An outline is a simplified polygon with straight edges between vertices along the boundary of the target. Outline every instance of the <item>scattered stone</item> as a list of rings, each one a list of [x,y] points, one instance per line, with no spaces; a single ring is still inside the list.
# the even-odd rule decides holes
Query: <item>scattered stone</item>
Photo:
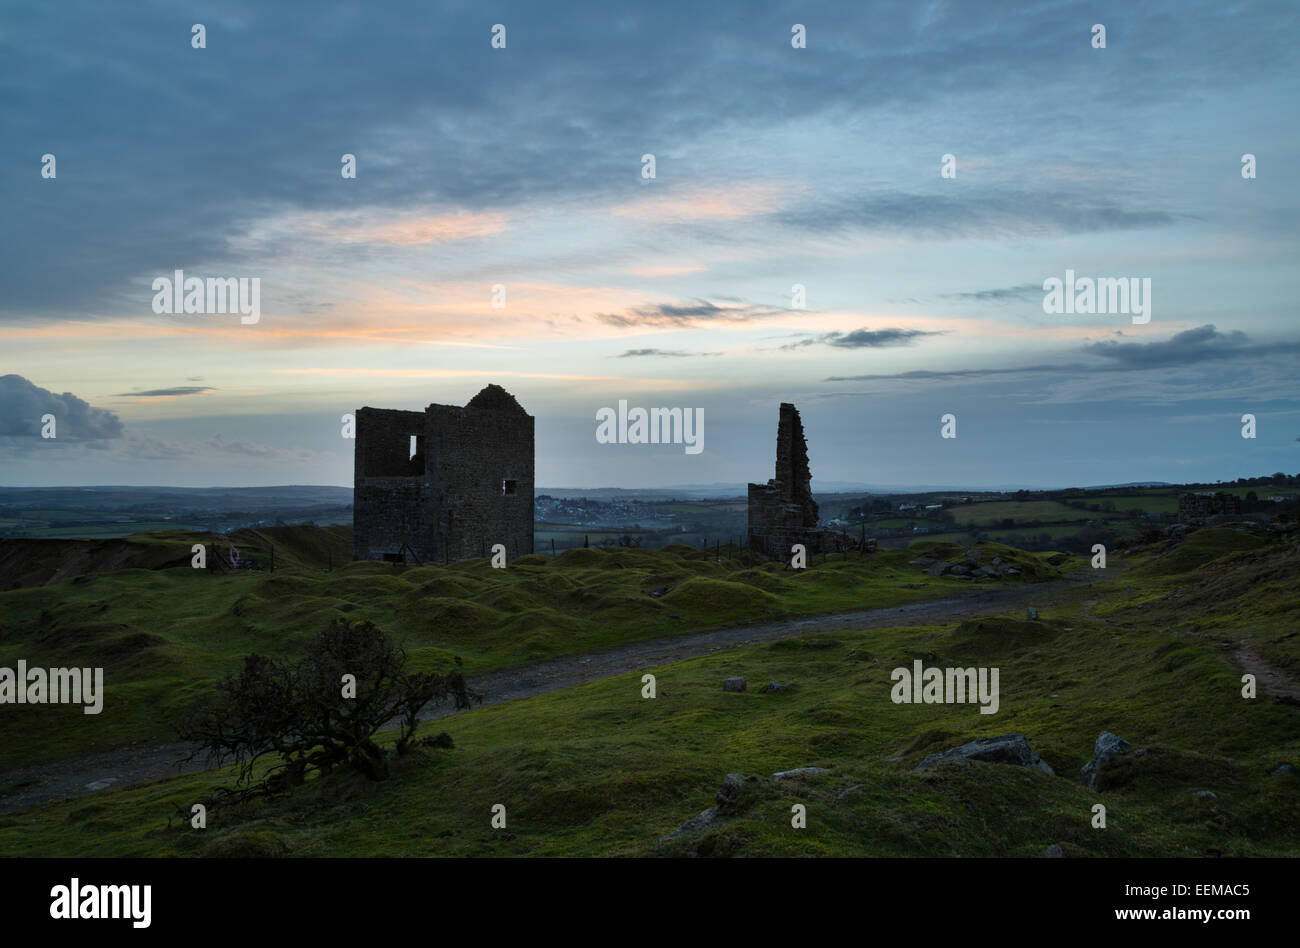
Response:
[[[1207,790],[1200,790],[1193,792],[1192,796],[1198,798],[1203,798],[1217,800],[1218,798],[1214,792]]]
[[[1059,694],[1052,694],[1048,696],[1051,699],[1056,699],[1060,697]]]
[[[1032,750],[1025,735],[1020,733],[1014,733],[991,738],[977,739],[944,752],[930,755],[914,768],[914,772],[925,771],[944,761],[955,761],[959,763],[971,760],[1018,765],[1035,768],[1054,776],[1053,769]]]
[[[1108,731],[1103,731],[1096,741],[1092,760],[1082,768],[1079,782],[1088,787],[1095,789],[1103,767],[1115,758],[1127,754],[1133,748],[1131,743]]]
[[[777,681],[771,681],[767,687],[767,692],[782,692],[787,690],[789,686]]]
[[[1064,858],[1064,853],[1062,847],[1058,844],[1051,844],[1044,850],[1044,855],[1049,858]]]
[[[1004,574],[1009,575],[1019,575],[1020,571],[1017,567],[1011,566],[1007,566],[1003,571]]]
[[[732,677],[724,680],[723,685],[724,692],[741,692],[746,690],[746,683],[744,677]]]
[[[1295,775],[1297,771],[1295,766],[1289,763],[1284,763],[1279,766],[1270,773],[1270,777],[1277,777],[1287,775]]]
[[[927,567],[935,563],[934,557],[923,556],[908,562],[910,566]]]
[[[117,778],[110,777],[89,783],[85,786],[86,791],[96,792],[107,788],[114,783],[117,782]]]
[[[969,567],[960,563],[951,564],[948,572],[957,576],[965,576],[971,571]]]
[[[780,772],[772,774],[772,779],[785,779],[798,776],[810,775],[829,772],[829,768],[808,767],[804,767],[786,771]]]
[[[423,738],[419,743],[423,746],[437,748],[449,749],[454,747],[454,742],[451,736],[448,732],[443,731],[435,736]]]
[[[925,570],[925,573],[930,576],[937,577],[943,575],[949,564],[940,562],[936,562]]]
[[[995,566],[999,566],[1003,563],[1001,557],[996,557],[991,561],[991,565]]]
[[[1027,607],[1027,618],[1030,620],[1038,620],[1039,616],[1036,607]]]
[[[660,838],[659,842],[663,843],[683,836],[692,837],[702,833],[715,821],[718,811],[716,807],[710,807],[688,821],[671,833]]]
[[[663,585],[645,593],[653,598],[659,598],[671,591],[674,587],[671,585]]]
[[[738,802],[743,792],[747,777],[743,774],[733,773],[726,776],[722,787],[716,796],[715,801],[720,807],[728,807]]]
[[[1046,561],[1053,566],[1059,566],[1066,562],[1071,557],[1066,553],[1056,553],[1046,559]]]

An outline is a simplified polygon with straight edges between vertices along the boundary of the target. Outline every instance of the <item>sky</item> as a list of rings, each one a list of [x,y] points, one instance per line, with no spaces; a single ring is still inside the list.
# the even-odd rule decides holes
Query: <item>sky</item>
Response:
[[[1152,2],[662,3],[112,3],[11,4],[0,21],[0,485],[351,485],[354,459],[340,419],[361,406],[411,409],[466,402],[489,382],[505,386],[536,419],[536,477],[539,487],[654,487],[768,480],[781,401],[801,411],[815,484],[1067,487],[1143,481],[1211,481],[1300,469],[1296,218],[1300,11],[1294,3]],[[596,414],[619,405],[703,410],[703,447],[598,442]],[[155,313],[155,279],[186,277],[259,280],[259,314]],[[1149,279],[1148,314],[1045,312],[1045,280]],[[1244,414],[1255,416],[1255,438],[1242,438]],[[56,417],[55,437],[42,437],[44,414]]]

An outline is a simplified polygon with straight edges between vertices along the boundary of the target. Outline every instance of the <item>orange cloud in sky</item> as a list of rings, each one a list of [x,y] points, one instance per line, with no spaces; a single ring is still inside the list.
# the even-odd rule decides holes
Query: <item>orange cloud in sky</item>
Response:
[[[461,211],[447,213],[395,212],[387,208],[371,208],[355,212],[296,211],[272,217],[261,222],[252,230],[250,236],[264,239],[276,234],[302,237],[326,243],[361,244],[377,244],[395,246],[414,246],[493,236],[507,230],[506,216],[498,213],[476,213]]]
[[[794,193],[803,189],[795,186],[783,187],[771,184],[743,184],[699,188],[654,193],[605,209],[604,213],[611,213],[620,217],[634,217],[640,220],[659,222],[675,220],[733,220],[768,212],[780,206]]]

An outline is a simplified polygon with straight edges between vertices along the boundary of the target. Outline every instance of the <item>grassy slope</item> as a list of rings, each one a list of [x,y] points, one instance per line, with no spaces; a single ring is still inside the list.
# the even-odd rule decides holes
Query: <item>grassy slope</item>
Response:
[[[444,566],[404,567],[378,563],[349,563],[329,574],[304,564],[322,564],[338,538],[332,530],[299,529],[235,537],[247,556],[266,540],[276,540],[278,568],[274,573],[243,571],[214,575],[183,566],[166,569],[130,569],[0,594],[0,666],[104,666],[107,696],[103,713],[90,717],[74,706],[8,706],[0,717],[0,768],[140,743],[172,740],[171,720],[249,652],[291,656],[337,615],[375,620],[405,646],[415,669],[447,668],[458,655],[469,678],[486,671],[627,643],[791,616],[893,606],[946,596],[972,583],[924,576],[906,562],[916,554],[900,551],[814,563],[808,570],[790,571],[777,564],[753,565],[684,547],[655,551],[572,550],[555,559],[531,555],[499,570],[480,560]],[[188,561],[192,536],[171,533],[132,541],[157,544],[160,562]],[[989,558],[1000,553],[1042,580],[1060,575],[1040,558],[991,545]],[[658,599],[644,594],[665,584],[675,588]]]
[[[187,777],[0,818],[0,854],[615,855],[696,852],[707,855],[1036,855],[1053,842],[1072,855],[1279,855],[1300,854],[1300,779],[1267,776],[1280,761],[1300,762],[1296,709],[1267,699],[1242,700],[1238,672],[1219,649],[1162,618],[1169,596],[1207,582],[1233,588],[1249,607],[1206,594],[1207,619],[1223,634],[1252,634],[1272,621],[1275,634],[1296,626],[1294,586],[1269,568],[1295,563],[1296,550],[1253,546],[1245,535],[1204,531],[1201,540],[1143,560],[1109,586],[1061,592],[1036,624],[1016,619],[826,635],[744,648],[658,668],[658,698],[641,698],[641,670],[572,689],[467,713],[444,723],[457,738],[455,750],[421,752],[402,762],[399,777],[376,786],[345,775],[310,785],[292,799],[212,812],[208,829],[200,833],[167,813],[203,797],[212,777]],[[929,664],[995,665],[1001,668],[1002,710],[982,717],[974,705],[894,705],[889,699],[890,669],[919,657]],[[994,763],[910,773],[922,756],[972,738],[1022,730],[1059,776]],[[1113,730],[1149,751],[1122,772],[1126,783],[1099,795],[1078,785],[1076,777],[1101,729]],[[657,839],[709,805],[728,771],[763,776],[746,792],[744,812],[696,840],[657,845]],[[831,773],[782,784],[765,775],[798,766],[827,766]],[[723,694],[721,677],[745,674],[752,691]],[[507,831],[490,829],[490,808],[500,802],[509,810]],[[1109,808],[1107,830],[1091,829],[1091,807],[1100,800]],[[808,806],[808,829],[790,828],[790,805]],[[1101,598],[1093,615],[1120,619],[1085,618],[1082,598]],[[786,693],[760,690],[770,678],[790,683]],[[1174,623],[1200,622],[1170,606]],[[1213,789],[1219,800],[1194,798],[1199,789]]]

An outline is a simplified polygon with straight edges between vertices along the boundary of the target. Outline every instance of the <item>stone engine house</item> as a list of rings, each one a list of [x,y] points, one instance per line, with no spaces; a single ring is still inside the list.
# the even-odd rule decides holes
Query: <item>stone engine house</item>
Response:
[[[794,543],[804,544],[808,554],[834,552],[858,548],[860,542],[849,535],[818,526],[819,508],[812,495],[806,442],[799,413],[792,403],[781,403],[777,437],[775,476],[764,485],[748,484],[748,543],[751,550],[772,558],[789,559]]]
[[[534,552],[534,420],[505,389],[490,383],[463,407],[431,404],[422,412],[363,407],[356,412],[354,459],[354,559],[405,562],[413,555],[420,562],[442,562],[490,555],[493,544],[504,544],[509,560]]]

